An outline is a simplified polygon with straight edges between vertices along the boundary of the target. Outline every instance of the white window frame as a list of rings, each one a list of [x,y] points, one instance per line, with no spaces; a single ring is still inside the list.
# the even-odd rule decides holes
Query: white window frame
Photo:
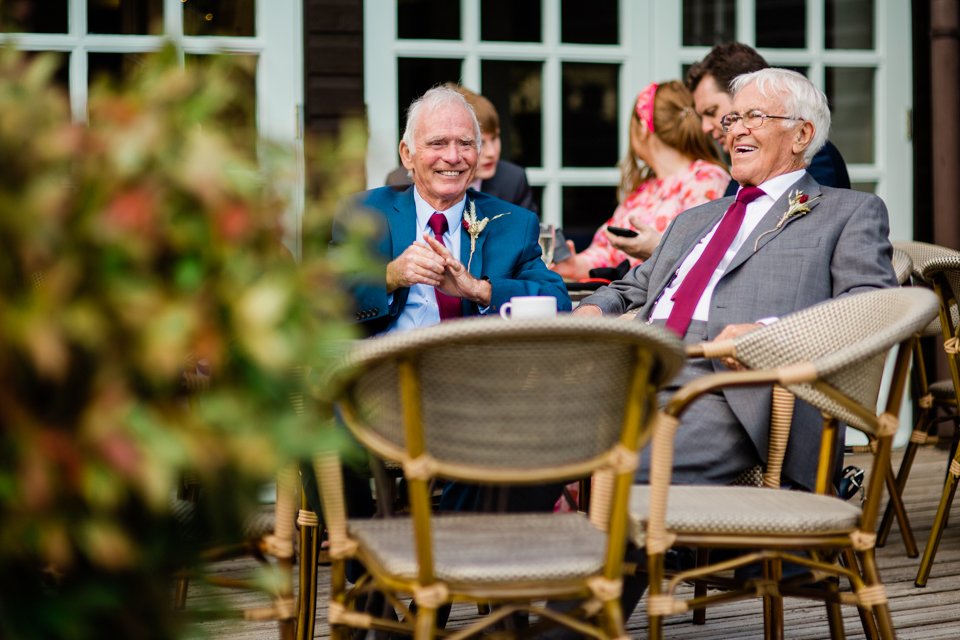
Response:
[[[560,3],[550,0],[542,2],[542,43],[480,42],[480,0],[461,0],[461,40],[400,40],[396,38],[396,3],[392,0],[364,0],[365,97],[369,118],[368,187],[380,186],[385,175],[396,166],[399,137],[397,106],[397,57],[463,58],[462,79],[464,85],[480,91],[480,59],[543,61],[543,166],[526,168],[530,183],[543,187],[542,215],[547,222],[562,224],[562,186],[616,186],[620,175],[615,168],[564,168],[560,167],[561,67],[563,62],[593,62],[621,64],[618,150],[622,157],[627,145],[625,127],[636,92],[650,81],[680,78],[683,65],[698,61],[709,51],[709,47],[682,47],[682,3],[650,0],[620,0],[620,45],[577,45],[560,43]],[[876,150],[873,163],[848,165],[851,180],[875,182],[890,211],[892,239],[912,238],[912,148],[907,127],[912,106],[911,81],[910,13],[908,4],[897,0],[875,0],[875,47],[872,51],[826,50],[823,46],[824,0],[807,0],[807,46],[803,49],[759,49],[770,63],[808,66],[812,82],[823,89],[825,66],[864,66],[876,68],[874,112]],[[754,0],[737,0],[737,40],[754,44]]]
[[[297,257],[300,253],[300,234],[304,192],[302,140],[303,68],[302,0],[258,0],[256,7],[256,35],[251,37],[191,36],[183,35],[183,5],[181,0],[163,0],[164,35],[87,34],[87,0],[69,0],[67,34],[20,33],[0,35],[0,44],[10,42],[20,50],[64,52],[69,56],[69,91],[73,118],[86,122],[88,95],[88,53],[131,53],[157,51],[168,39],[175,44],[182,59],[185,54],[223,53],[257,55],[258,61],[256,94],[258,130],[263,137],[279,143],[293,145],[297,153],[300,169],[296,184],[289,186],[293,195],[292,207],[285,213],[286,242]]]

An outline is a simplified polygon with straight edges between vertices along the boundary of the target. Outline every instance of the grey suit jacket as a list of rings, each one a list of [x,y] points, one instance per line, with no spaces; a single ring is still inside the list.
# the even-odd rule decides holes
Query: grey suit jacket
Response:
[[[834,297],[879,288],[898,286],[891,264],[892,249],[888,239],[889,225],[885,204],[877,196],[862,192],[821,187],[808,172],[789,188],[761,220],[720,279],[711,299],[708,321],[708,338],[713,339],[727,324],[752,323],[762,318],[782,316]],[[623,278],[580,302],[599,306],[605,314],[617,314],[640,307],[638,319],[645,320],[685,257],[726,211],[734,198],[728,196],[685,211],[673,221],[650,259],[633,269]],[[810,489],[814,486],[821,420],[816,410],[798,401],[784,469],[786,477]],[[737,389],[723,391],[728,403],[749,434],[763,460],[767,454],[770,389]],[[809,213],[793,218],[775,232],[778,220],[788,208],[788,194],[797,188],[814,199]],[[722,365],[715,363],[715,370],[723,370]]]

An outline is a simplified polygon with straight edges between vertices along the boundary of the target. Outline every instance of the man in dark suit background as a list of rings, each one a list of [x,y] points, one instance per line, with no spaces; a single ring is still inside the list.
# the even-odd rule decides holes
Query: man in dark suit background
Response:
[[[511,162],[501,159],[500,121],[497,110],[488,99],[461,86],[451,83],[443,85],[460,92],[473,108],[480,126],[482,143],[475,177],[470,186],[476,190],[502,199],[537,213],[538,210],[533,198],[533,194],[523,168]],[[385,185],[404,189],[413,182],[406,167],[399,167],[388,174]]]
[[[738,42],[715,45],[705,58],[691,66],[687,73],[686,84],[693,95],[696,109],[701,118],[703,130],[714,138],[726,153],[731,153],[726,144],[726,136],[722,130],[720,119],[731,110],[733,94],[730,83],[737,76],[770,67],[762,56],[749,46]],[[821,186],[850,188],[851,184],[845,163],[838,149],[828,139],[809,164],[807,170]],[[734,195],[740,185],[733,179],[724,195]]]

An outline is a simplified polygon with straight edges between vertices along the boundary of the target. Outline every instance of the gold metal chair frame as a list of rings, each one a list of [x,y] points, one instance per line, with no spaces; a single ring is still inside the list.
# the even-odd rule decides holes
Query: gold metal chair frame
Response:
[[[937,316],[913,342],[912,390],[919,412],[896,474],[890,476],[893,486],[890,490],[890,500],[879,524],[877,546],[882,548],[887,542],[894,516],[897,520],[907,557],[916,557],[920,554],[901,498],[919,447],[928,442],[931,433],[941,422],[952,421],[956,426],[960,420],[957,403],[957,394],[952,378],[930,384],[921,339],[930,338],[939,342],[946,339],[940,316]],[[933,284],[924,277],[924,268],[932,261],[942,257],[960,256],[960,252],[933,244],[918,242],[894,242],[894,265],[898,264],[898,252],[910,259],[910,274],[905,274],[903,268],[905,262],[901,256],[899,262],[902,268],[896,269],[901,285],[907,284],[908,279],[914,285],[933,289]],[[960,319],[955,303],[950,308],[951,323],[956,324]]]
[[[894,632],[884,589],[878,574],[874,553],[875,529],[910,357],[909,342],[934,316],[937,301],[927,290],[906,288],[876,291],[839,298],[786,317],[771,326],[723,343],[708,343],[691,353],[714,357],[731,354],[753,370],[713,374],[691,382],[676,393],[655,420],[650,488],[636,488],[632,508],[644,533],[635,540],[646,545],[649,579],[648,612],[651,640],[662,638],[662,617],[725,602],[762,596],[766,637],[783,637],[782,596],[819,599],[826,603],[832,637],[844,637],[839,605],[855,604],[869,637],[893,638]],[[714,487],[737,512],[726,520],[717,510],[720,500],[700,487],[670,487],[674,434],[684,410],[700,395],[728,386],[780,386],[821,410],[825,417],[815,494],[783,490],[769,506],[769,488]],[[838,419],[871,435],[877,447],[862,509],[827,494],[832,471],[833,450]],[[676,573],[665,586],[664,553],[672,546],[757,550],[742,557]],[[759,561],[764,575],[740,584],[727,581],[728,591],[681,600],[674,591],[682,581],[714,579],[715,574]],[[800,346],[803,326],[822,326],[841,315],[852,332],[844,349],[835,344],[809,348]],[[743,524],[738,513],[751,504],[774,522],[803,508],[805,520],[823,514],[821,524],[805,523],[778,530],[763,520]],[[878,416],[869,403],[876,401],[886,351],[899,346],[886,407]],[[677,519],[680,506],[687,513],[717,514],[720,523],[701,526]],[[809,568],[809,574],[784,579],[782,571],[785,562]],[[779,488],[778,459],[772,459],[764,482]],[[853,593],[841,593],[835,580],[843,576],[851,582]],[[813,589],[808,586],[832,576],[823,589]],[[789,419],[774,426],[775,431],[789,425]],[[864,313],[871,315],[869,323],[859,321]],[[646,493],[646,504],[636,499]],[[775,433],[770,440],[786,439]],[[795,343],[779,344],[785,338]]]
[[[939,317],[944,339],[943,347],[947,356],[955,397],[960,397],[960,367],[958,345],[960,345],[960,320],[952,312],[960,301],[960,254],[932,259],[923,265],[922,275],[926,281],[931,283],[940,301]],[[915,583],[919,587],[925,586],[929,578],[937,550],[943,533],[960,476],[960,448],[949,463],[941,497],[930,534],[922,556]]]
[[[411,634],[417,638],[472,636],[519,610],[594,638],[625,637],[619,599],[628,524],[627,501],[639,446],[649,440],[649,420],[655,410],[656,388],[678,370],[683,360],[680,342],[659,328],[609,319],[566,317],[545,321],[457,320],[414,332],[363,342],[351,362],[353,372],[341,405],[345,421],[358,440],[377,456],[401,464],[408,486],[411,517],[382,520],[346,520],[339,461],[334,453],[318,458],[316,465],[330,541],[331,573],[330,625],[333,638],[343,638],[350,627]],[[584,477],[601,469],[615,476],[609,495],[593,494],[590,520],[583,514],[432,514],[427,487],[432,478],[491,484],[545,483]],[[454,632],[436,628],[437,608],[455,601],[494,605],[490,614]],[[592,388],[605,389],[597,403],[618,406],[590,423],[557,424],[559,416],[574,408],[580,417],[591,410]],[[358,601],[376,590],[399,614],[398,621],[357,611]],[[472,535],[472,549],[491,566],[472,566],[456,552],[468,546],[461,538],[482,527],[501,532],[499,536]],[[538,543],[552,549],[558,537],[550,531],[570,527],[572,537],[560,536],[566,549],[541,560],[529,559]],[[558,612],[534,603],[546,599],[575,599],[587,602],[572,612]],[[350,559],[361,561],[368,572],[353,585],[347,585],[345,566]],[[463,389],[465,408],[434,406],[457,389]],[[497,443],[520,430],[528,448]],[[594,557],[580,568],[570,569],[569,556]],[[524,418],[512,425],[513,401]],[[417,605],[415,610],[405,604],[408,597]],[[383,547],[402,544],[393,553]],[[394,413],[403,418],[388,425]],[[463,447],[469,436],[475,447]],[[553,433],[562,426],[564,437]]]

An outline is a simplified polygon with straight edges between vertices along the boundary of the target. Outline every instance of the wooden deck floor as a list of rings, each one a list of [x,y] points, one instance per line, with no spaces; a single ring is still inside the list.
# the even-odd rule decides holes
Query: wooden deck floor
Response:
[[[913,584],[919,560],[906,558],[896,526],[886,547],[878,550],[881,575],[886,584],[895,626],[900,639],[960,639],[960,517],[954,517],[942,540],[933,573],[926,588],[918,589]],[[666,637],[687,640],[714,640],[762,638],[761,606],[759,601],[750,601],[708,609],[706,626],[693,626],[688,615],[667,619]],[[905,499],[921,552],[926,543],[938,501],[947,458],[947,452],[931,447],[920,450],[907,489]],[[818,604],[788,599],[785,604],[786,638],[818,640],[829,636],[824,608]],[[198,623],[196,630],[209,637],[236,640],[258,640],[277,637],[275,623],[237,622]],[[325,597],[329,574],[322,569],[315,638],[327,638]],[[855,607],[844,607],[846,633],[849,638],[864,638]],[[646,638],[646,622],[642,603],[629,621],[628,630],[631,637]],[[228,576],[250,571],[252,565],[247,560],[217,563],[211,568]],[[191,587],[187,608],[201,606],[215,596],[207,586]],[[477,615],[474,607],[459,606],[454,609],[450,625],[464,622]],[[850,457],[847,462],[866,468],[869,464],[862,453]],[[244,595],[229,595],[230,601],[236,604],[243,603]]]

